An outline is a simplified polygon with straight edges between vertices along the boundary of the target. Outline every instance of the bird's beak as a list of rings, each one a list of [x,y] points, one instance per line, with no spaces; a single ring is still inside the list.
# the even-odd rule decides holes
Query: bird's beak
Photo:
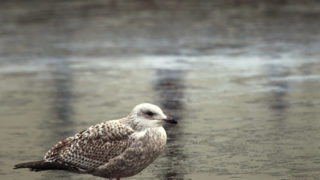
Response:
[[[175,124],[179,123],[177,121],[177,120],[171,117],[167,116],[167,118],[163,119],[162,120],[168,123]]]

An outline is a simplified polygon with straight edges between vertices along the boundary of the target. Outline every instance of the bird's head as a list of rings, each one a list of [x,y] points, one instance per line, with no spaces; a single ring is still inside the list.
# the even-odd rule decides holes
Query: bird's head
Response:
[[[164,114],[162,110],[157,106],[149,103],[143,103],[135,106],[129,116],[131,120],[132,119],[134,123],[134,124],[143,127],[156,127],[161,126],[165,123],[170,123],[177,124],[177,122],[175,119]]]

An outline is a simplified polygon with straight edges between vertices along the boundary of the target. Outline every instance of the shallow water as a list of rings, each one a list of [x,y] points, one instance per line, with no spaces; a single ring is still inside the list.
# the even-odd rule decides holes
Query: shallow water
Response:
[[[34,173],[27,170],[12,170],[13,164],[40,159],[48,149],[58,141],[99,122],[126,116],[134,105],[143,102],[150,102],[160,105],[166,112],[179,120],[179,125],[166,127],[169,138],[165,152],[145,170],[130,179],[316,179],[320,176],[320,110],[320,53],[319,2],[301,4],[297,1],[277,3],[268,1],[239,3],[235,1],[188,1],[184,3],[164,1],[151,3],[141,2],[129,3],[125,1],[93,1],[89,4],[81,1],[46,3],[42,2],[6,1],[0,8],[1,19],[0,36],[0,143],[0,179],[102,179],[97,177],[58,171],[53,171]]]

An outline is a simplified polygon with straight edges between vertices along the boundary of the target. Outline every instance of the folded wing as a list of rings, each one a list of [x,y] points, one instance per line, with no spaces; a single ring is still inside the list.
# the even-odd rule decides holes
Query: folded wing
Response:
[[[128,148],[129,144],[129,137],[134,131],[128,126],[126,126],[118,121],[109,121],[92,126],[86,130],[83,131],[58,143],[47,152],[43,160],[46,162],[60,163],[77,171],[87,172],[96,168],[108,162],[112,159],[120,155]]]

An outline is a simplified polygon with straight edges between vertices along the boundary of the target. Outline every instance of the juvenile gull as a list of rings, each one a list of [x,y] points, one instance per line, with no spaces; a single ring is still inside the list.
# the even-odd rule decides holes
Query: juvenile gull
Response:
[[[161,109],[155,105],[147,103],[143,103],[134,107],[131,113],[125,118],[103,122],[90,127],[78,133],[59,142],[49,150],[41,161],[23,163],[15,165],[14,169],[21,168],[29,168],[33,171],[54,170],[65,170],[80,173],[86,173],[106,178],[118,178],[132,176],[140,172],[156,159],[156,158],[165,148],[167,137],[165,130],[162,126],[164,122],[173,123],[177,123],[177,121],[165,115]]]

